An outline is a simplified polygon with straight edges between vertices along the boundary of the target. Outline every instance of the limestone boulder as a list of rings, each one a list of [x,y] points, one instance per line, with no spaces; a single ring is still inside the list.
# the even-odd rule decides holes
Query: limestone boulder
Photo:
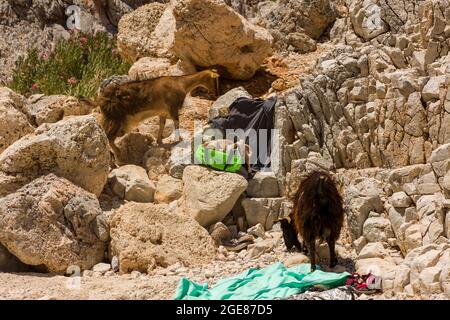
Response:
[[[206,230],[202,227],[192,218],[171,213],[166,205],[147,204],[130,202],[118,209],[111,222],[111,239],[110,250],[111,256],[118,256],[120,272],[125,273],[133,271],[148,272],[152,270],[157,266],[166,267],[178,262],[187,266],[196,265],[210,262],[214,259],[216,251],[214,242]]]
[[[269,32],[263,28],[252,24],[220,0],[180,0],[171,2],[163,14],[152,35],[155,48],[162,47],[161,51],[167,50],[168,55],[172,54],[177,57],[201,68],[214,67],[219,68],[222,75],[235,79],[244,80],[251,78],[260,67],[264,59],[270,55],[272,51],[271,47],[273,39]]]
[[[9,146],[27,134],[32,133],[34,130],[33,126],[29,123],[26,116],[22,110],[25,103],[25,98],[6,87],[2,87],[0,90],[0,153],[4,151]]]
[[[313,39],[318,39],[334,21],[337,15],[332,1],[328,0],[281,0],[279,1],[264,1],[258,7],[258,13],[259,23],[269,29],[288,37],[299,33],[303,33]]]
[[[150,3],[124,15],[120,20],[118,24],[118,34],[117,43],[119,52],[122,57],[130,61],[136,61],[144,57],[157,57],[164,58],[165,54],[158,52],[158,47],[152,46],[152,34],[158,24],[161,17],[166,7],[166,5],[159,3]]]
[[[180,76],[188,74],[195,73],[195,68],[191,65],[179,61],[173,64],[168,58],[143,57],[134,63],[129,70],[128,75],[130,79],[135,80],[141,80],[154,79],[159,77],[168,76]]]
[[[44,124],[35,130],[35,132],[20,139],[6,149],[0,156],[0,195],[10,193],[36,178],[51,172],[67,179],[73,183],[98,196],[102,191],[107,179],[109,169],[110,155],[107,137],[93,115],[87,115],[67,118],[54,124]]]
[[[388,255],[387,250],[386,250],[381,242],[372,242],[367,244],[367,245],[363,247],[358,256],[358,259],[379,258],[383,258]]]
[[[126,165],[113,170],[112,170],[108,176],[108,180],[112,191],[119,197],[128,201],[143,202],[153,202],[156,186],[148,177],[146,170],[140,166],[132,165]]]
[[[418,247],[408,252],[408,253],[405,257],[404,264],[409,267],[411,271],[410,276],[411,284],[415,292],[419,293],[423,296],[428,296],[434,293],[440,293],[443,291],[448,295],[448,264],[450,261],[450,247],[448,243],[437,245],[436,243]]]
[[[227,117],[229,113],[229,106],[238,98],[243,97],[251,99],[253,97],[242,87],[238,87],[232,89],[228,91],[217,99],[210,108],[208,112],[210,120],[217,117]]]
[[[44,123],[54,123],[62,119],[67,116],[82,115],[89,114],[93,109],[94,105],[88,101],[71,96],[57,95],[46,96],[42,95],[33,95],[28,100],[23,109],[29,120],[33,125],[38,126]]]
[[[83,269],[89,269],[104,258],[106,237],[101,233],[104,225],[103,215],[97,198],[92,194],[73,184],[66,179],[53,174],[49,174],[32,181],[15,192],[0,199],[0,243],[25,264],[36,266],[45,266],[50,272],[64,273],[69,266],[75,265]]]
[[[23,272],[32,271],[32,267],[23,263],[16,257],[12,254],[1,244],[0,245],[0,272]]]
[[[183,176],[183,195],[181,199],[182,206],[186,214],[195,219],[201,226],[209,226],[214,223],[222,221],[225,217],[232,209],[240,195],[245,191],[248,185],[247,181],[240,175],[232,173],[216,171],[200,166],[188,166],[184,169]]]
[[[278,182],[277,178],[273,172],[257,172],[254,176],[249,182],[247,190],[248,197],[263,198],[271,198],[279,196],[279,191]]]
[[[169,203],[175,200],[178,200],[182,195],[183,187],[183,183],[181,179],[174,178],[169,175],[163,175],[158,181],[156,186],[155,197],[155,203]]]
[[[244,198],[241,203],[244,209],[245,213],[246,221],[250,227],[260,224],[264,227],[265,230],[270,230],[274,224],[279,218],[281,209],[282,198]]]

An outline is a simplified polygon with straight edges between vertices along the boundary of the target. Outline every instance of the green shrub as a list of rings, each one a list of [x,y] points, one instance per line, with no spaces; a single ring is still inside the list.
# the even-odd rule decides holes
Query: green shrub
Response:
[[[13,79],[9,86],[14,90],[26,96],[33,94],[40,93],[47,95],[60,94],[76,96],[95,97],[97,89],[102,80],[111,76],[126,74],[130,67],[129,63],[121,59],[116,47],[116,39],[104,33],[98,33],[94,35],[85,34],[78,32],[71,32],[70,40],[62,40],[57,43],[52,53],[39,52],[35,49],[29,51],[27,57],[19,60],[13,75]]]

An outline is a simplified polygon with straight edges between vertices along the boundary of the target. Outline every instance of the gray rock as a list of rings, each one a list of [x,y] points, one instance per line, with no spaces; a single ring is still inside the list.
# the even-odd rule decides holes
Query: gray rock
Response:
[[[119,258],[117,256],[113,256],[111,260],[111,267],[112,271],[116,272],[119,271]]]
[[[230,90],[216,100],[211,107],[208,112],[208,116],[210,120],[217,117],[227,117],[229,113],[229,107],[238,97],[243,97],[251,99],[253,97],[242,87],[238,87]]]
[[[247,191],[247,195],[252,198],[271,198],[278,197],[279,193],[278,180],[273,172],[257,172],[253,178],[249,180]]]

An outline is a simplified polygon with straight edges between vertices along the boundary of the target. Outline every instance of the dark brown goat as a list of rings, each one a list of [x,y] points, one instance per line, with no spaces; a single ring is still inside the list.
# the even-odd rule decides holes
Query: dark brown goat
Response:
[[[335,248],[335,242],[339,237],[343,222],[344,217],[343,200],[331,176],[325,172],[314,171],[303,180],[299,187],[294,199],[294,208],[290,216],[290,221],[282,220],[281,225],[286,246],[290,249],[295,246],[302,251],[302,246],[298,240],[297,235],[299,233],[303,241],[303,250],[310,252],[311,266],[311,272],[316,269],[315,243],[317,238],[327,242],[330,250],[330,267],[334,267],[337,263]]]

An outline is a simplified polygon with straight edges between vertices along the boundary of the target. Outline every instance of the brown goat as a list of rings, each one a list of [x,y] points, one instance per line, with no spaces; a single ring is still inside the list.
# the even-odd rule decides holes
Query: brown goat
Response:
[[[209,92],[215,95],[219,94],[218,82],[219,74],[213,70],[206,70],[191,75],[181,76],[166,76],[154,79],[146,80],[135,80],[131,81],[126,77],[113,77],[103,81],[98,92],[97,103],[100,107],[101,112],[100,121],[107,135],[111,147],[116,155],[118,151],[114,142],[116,138],[132,130],[142,121],[153,116],[160,116],[160,126],[157,138],[157,142],[161,144],[166,118],[171,118],[174,122],[176,139],[179,139],[179,112],[183,105],[186,95],[195,89],[201,87],[205,88]]]
[[[330,267],[334,267],[337,263],[335,248],[335,242],[339,237],[344,218],[343,200],[331,176],[325,172],[314,171],[303,180],[299,187],[294,199],[294,207],[290,217],[290,221],[282,220],[281,225],[286,246],[290,249],[295,246],[302,251],[302,246],[298,240],[297,235],[298,233],[303,240],[303,251],[309,250],[311,262],[311,272],[316,269],[315,243],[317,238],[327,242],[330,250]]]

